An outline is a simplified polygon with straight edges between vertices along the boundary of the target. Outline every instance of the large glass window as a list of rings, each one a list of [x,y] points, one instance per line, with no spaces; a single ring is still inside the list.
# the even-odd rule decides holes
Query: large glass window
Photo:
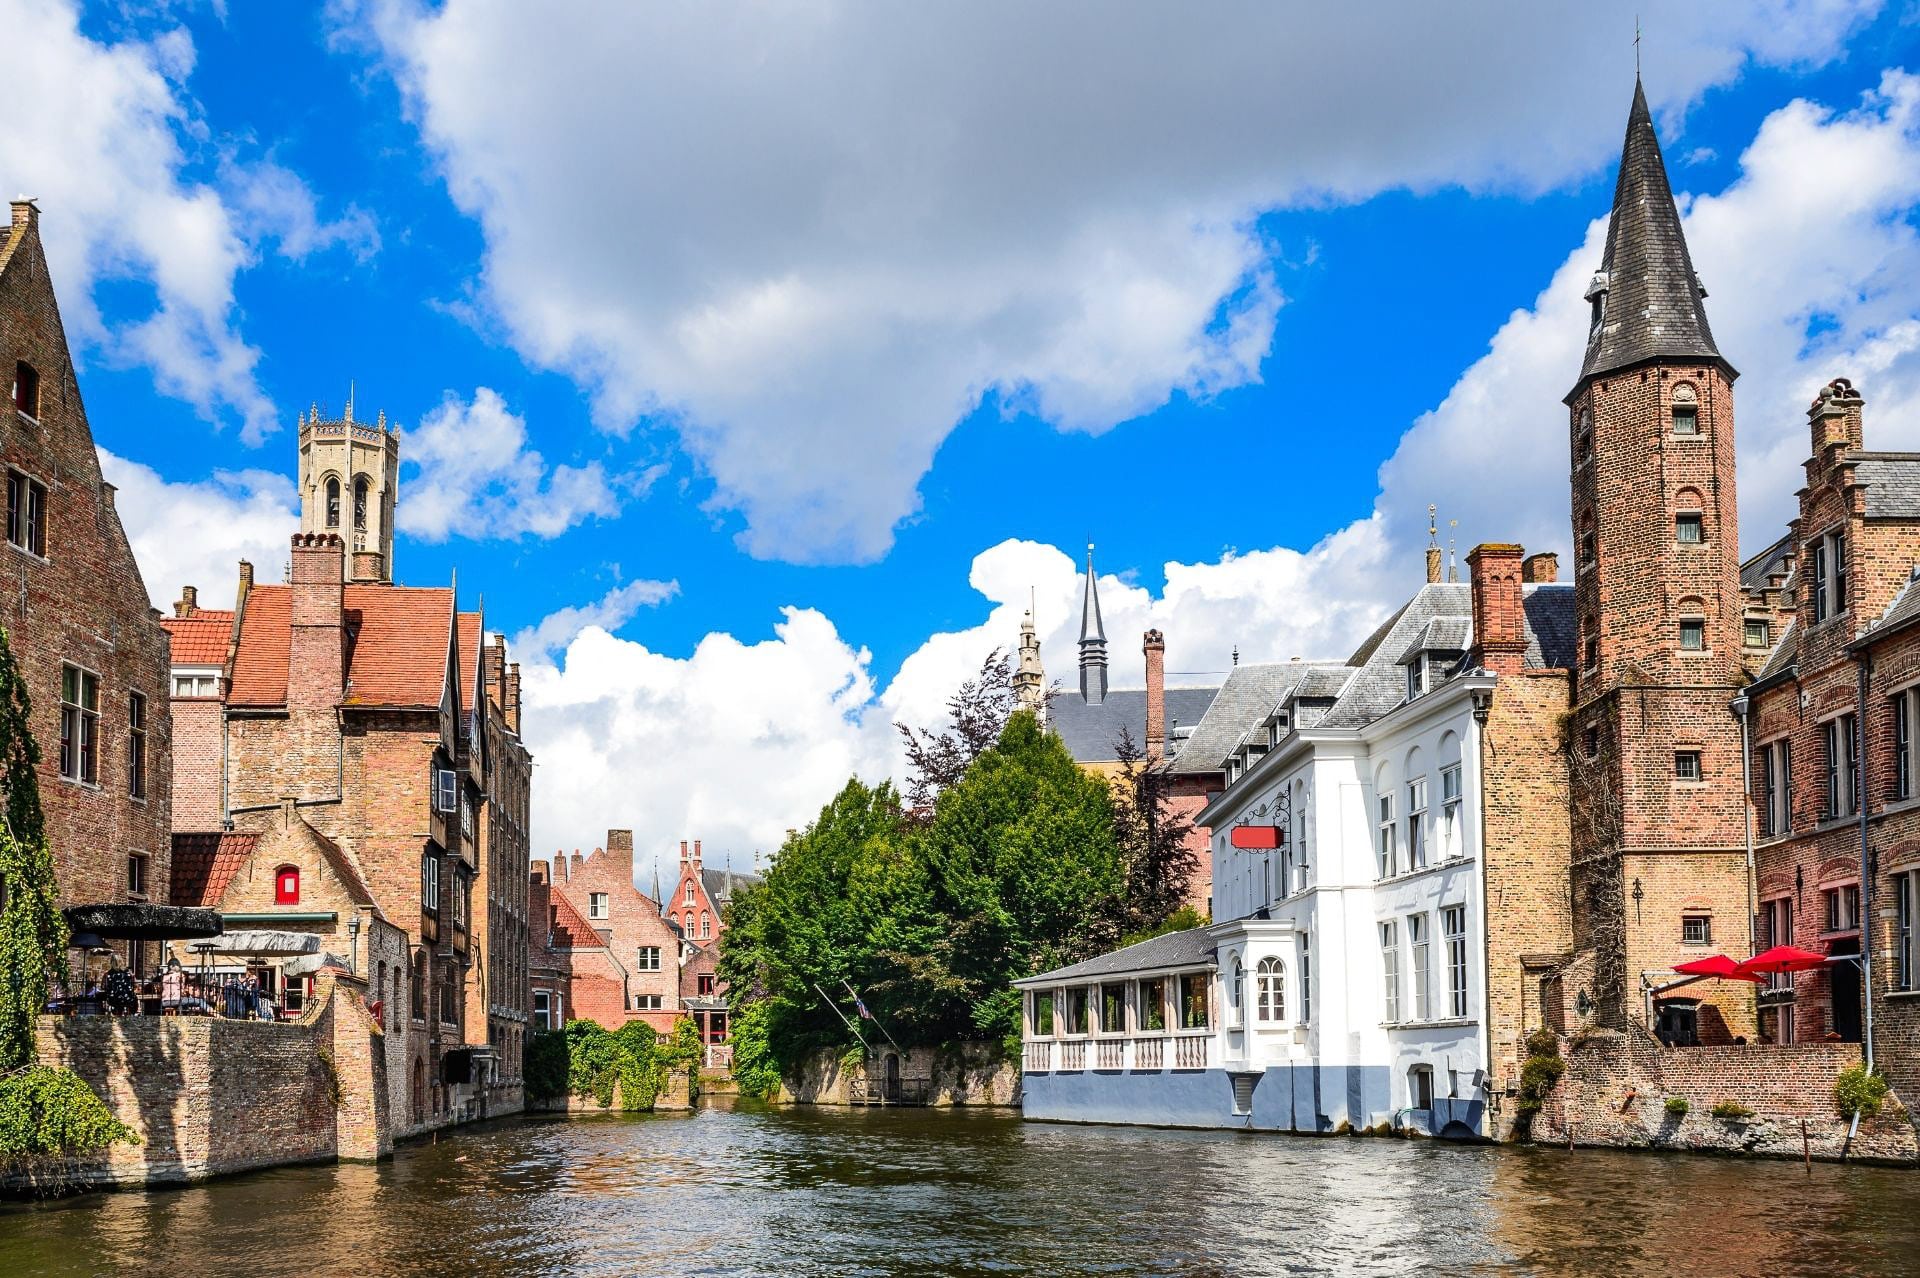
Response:
[[[146,697],[138,692],[130,692],[128,706],[129,733],[128,744],[128,791],[131,798],[145,799],[147,792],[146,744],[147,738]]]
[[[1893,934],[1895,957],[1895,987],[1901,990],[1912,990],[1915,986],[1915,970],[1916,962],[1914,930],[1916,910],[1916,892],[1920,892],[1920,872],[1906,872],[1894,878],[1895,918]]]
[[[1410,976],[1412,987],[1413,1019],[1425,1021],[1431,1018],[1430,987],[1430,926],[1428,916],[1422,912],[1407,917],[1408,934],[1412,962]]]
[[[1089,1031],[1089,995],[1086,987],[1074,986],[1066,990],[1066,1009],[1067,1013],[1066,1032],[1072,1035],[1086,1035]]]
[[[1839,614],[1847,608],[1846,536],[1843,530],[1837,530],[1816,539],[1812,544],[1812,579],[1811,602],[1814,621],[1818,622]]]
[[[1791,763],[1790,742],[1784,739],[1761,746],[1756,768],[1758,787],[1758,815],[1759,833],[1764,837],[1788,833],[1791,828]]]
[[[1468,1014],[1468,999],[1467,986],[1468,974],[1466,928],[1466,910],[1464,906],[1449,906],[1442,910],[1442,928],[1448,976],[1448,1015],[1454,1018],[1465,1018]]]
[[[1442,787],[1443,857],[1449,859],[1463,856],[1465,852],[1461,823],[1461,767],[1457,764],[1443,769],[1441,773]]]
[[[1029,996],[1031,1001],[1031,1022],[1033,1037],[1050,1037],[1054,1034],[1055,1011],[1055,996],[1052,990],[1033,991]]]
[[[1826,815],[1830,820],[1853,815],[1857,810],[1857,784],[1858,744],[1854,715],[1847,714],[1828,721],[1822,727],[1825,751],[1826,797]]]
[[[1110,983],[1101,985],[1100,1018],[1101,1033],[1112,1034],[1122,1034],[1126,1032],[1126,1008],[1125,985],[1120,983]]]
[[[1166,1004],[1167,982],[1162,976],[1140,981],[1138,1014],[1141,1031],[1161,1032],[1166,1029]]]
[[[67,779],[88,784],[96,783],[98,778],[97,744],[99,713],[98,678],[93,673],[68,665],[63,667],[60,732],[60,773]]]
[[[1383,879],[1393,876],[1396,869],[1396,832],[1393,815],[1393,800],[1391,794],[1381,794],[1378,800],[1379,818],[1377,832],[1377,854],[1378,876]]]
[[[1400,1022],[1401,1017],[1398,941],[1397,923],[1387,920],[1379,925],[1383,967],[1384,1019],[1388,1024]]]
[[[643,946],[638,948],[637,961],[637,967],[639,971],[654,972],[661,970],[661,948],[657,946]]]
[[[1285,1021],[1285,982],[1284,971],[1280,958],[1268,957],[1259,961],[1256,971],[1258,991],[1257,1014],[1260,1021],[1266,1023],[1279,1023]]]
[[[1204,973],[1191,973],[1180,976],[1180,997],[1181,1029],[1204,1029],[1210,1026],[1210,977]]]
[[[440,903],[440,864],[438,855],[429,850],[423,857],[421,865],[422,907],[424,912],[433,913],[438,911]]]
[[[1896,801],[1913,797],[1913,721],[1917,690],[1909,689],[1894,696],[1891,700],[1894,747],[1893,792]]]
[[[1426,837],[1427,831],[1427,778],[1421,777],[1413,780],[1408,784],[1407,849],[1409,868],[1415,870],[1425,868],[1427,861]]]
[[[44,559],[46,552],[47,490],[41,483],[17,471],[7,471],[8,539],[12,544]]]

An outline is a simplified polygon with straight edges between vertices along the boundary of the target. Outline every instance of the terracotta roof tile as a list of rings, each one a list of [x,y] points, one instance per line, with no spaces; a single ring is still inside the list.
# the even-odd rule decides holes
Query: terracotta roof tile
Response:
[[[561,893],[549,893],[550,913],[551,949],[574,949],[604,947],[606,941]]]
[[[190,618],[162,617],[162,624],[172,638],[172,664],[203,666],[224,665],[234,615],[231,611],[197,610]]]
[[[344,619],[353,637],[349,645],[346,705],[438,707],[447,673],[449,628],[454,608],[451,588],[415,588],[380,585],[347,585],[344,589]],[[247,597],[229,699],[236,706],[276,706],[285,704],[290,646],[290,588],[285,585],[256,585]]]
[[[235,877],[252,855],[259,838],[257,834],[226,832],[177,833],[172,836],[172,862],[169,900],[174,905],[205,908],[216,907]]]

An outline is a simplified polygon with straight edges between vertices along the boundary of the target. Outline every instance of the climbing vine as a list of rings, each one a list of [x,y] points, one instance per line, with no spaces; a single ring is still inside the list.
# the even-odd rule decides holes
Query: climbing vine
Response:
[[[36,774],[40,754],[29,729],[29,695],[4,629],[0,629],[0,788],[4,788],[4,818],[0,824],[0,954],[0,1071],[14,1070],[33,1060],[35,1018],[46,1004],[48,966],[61,961],[69,931],[57,908],[52,856],[46,840]]]
[[[86,1153],[116,1142],[139,1143],[135,1133],[119,1121],[84,1081],[69,1071],[34,1065],[0,1079],[0,1159],[37,1155]]]
[[[681,1018],[664,1040],[644,1021],[632,1021],[611,1032],[591,1020],[569,1021],[564,1034],[567,1048],[566,1085],[573,1094],[594,1099],[602,1109],[613,1109],[616,1099],[623,1111],[649,1111],[676,1071],[687,1072],[691,1089],[700,1054],[698,1030],[690,1019]]]

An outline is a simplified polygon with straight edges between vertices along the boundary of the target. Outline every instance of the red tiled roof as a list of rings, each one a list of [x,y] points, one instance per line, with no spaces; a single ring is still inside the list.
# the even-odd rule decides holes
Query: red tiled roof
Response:
[[[478,682],[478,666],[481,637],[481,615],[477,612],[461,612],[455,618],[456,638],[455,671],[456,701],[459,714],[463,717],[474,709],[472,702]]]
[[[344,619],[354,638],[349,642],[346,705],[438,707],[447,674],[449,628],[453,610],[452,589],[348,584],[344,589]],[[290,645],[290,588],[285,585],[254,586],[247,597],[229,699],[236,706],[278,706],[286,703]]]
[[[172,836],[172,862],[169,899],[173,905],[208,908],[217,906],[235,877],[252,855],[259,838],[257,834],[226,832],[177,833]]]
[[[552,942],[550,948],[559,949],[574,949],[603,947],[606,943],[589,921],[585,919],[565,896],[557,892],[550,892]]]
[[[173,665],[224,665],[234,614],[230,611],[216,610],[196,610],[191,617],[162,617],[162,624],[171,636]]]

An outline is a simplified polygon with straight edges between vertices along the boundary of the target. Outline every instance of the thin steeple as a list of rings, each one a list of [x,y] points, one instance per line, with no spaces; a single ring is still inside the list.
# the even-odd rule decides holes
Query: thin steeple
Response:
[[[1089,704],[1102,704],[1107,691],[1107,645],[1097,594],[1097,584],[1093,561],[1094,544],[1089,542],[1087,548],[1087,563],[1083,600],[1083,623],[1079,642],[1080,654],[1079,663],[1082,699]]]
[[[1660,358],[1703,359],[1725,364],[1714,342],[1703,303],[1706,292],[1693,267],[1643,88],[1636,78],[1603,260],[1585,295],[1591,306],[1591,328],[1580,381]]]

